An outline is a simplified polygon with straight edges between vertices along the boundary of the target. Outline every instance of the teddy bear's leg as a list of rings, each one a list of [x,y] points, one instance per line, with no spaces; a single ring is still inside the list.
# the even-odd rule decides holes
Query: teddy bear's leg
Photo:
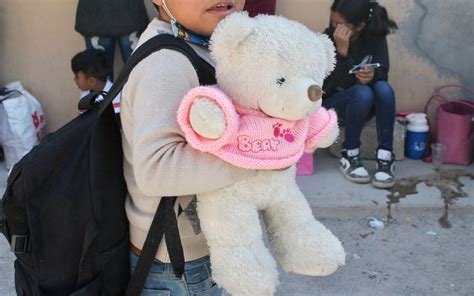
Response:
[[[273,295],[278,283],[278,273],[275,260],[265,246],[262,237],[262,231],[257,210],[254,205],[238,198],[238,190],[225,190],[230,188],[220,190],[198,195],[197,211],[200,218],[201,228],[207,240],[210,250],[213,279],[222,287],[233,295],[255,295],[268,296]]]
[[[296,183],[295,176],[290,174],[295,170],[288,170],[288,174],[280,180],[280,189],[265,211],[264,216],[271,243],[278,259],[284,270],[301,274],[317,276],[328,275],[336,271],[338,267],[344,265],[346,255],[339,239],[332,234],[327,228],[314,218],[310,206]]]

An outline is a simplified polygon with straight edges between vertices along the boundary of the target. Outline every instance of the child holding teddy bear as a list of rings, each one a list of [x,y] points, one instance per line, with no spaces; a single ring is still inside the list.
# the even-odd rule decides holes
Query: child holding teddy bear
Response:
[[[185,261],[184,276],[175,276],[173,247],[167,249],[168,240],[159,247],[144,287],[149,295],[220,295],[220,290],[211,278],[211,262],[215,281],[234,295],[273,295],[278,281],[277,265],[264,245],[257,210],[264,210],[271,243],[283,268],[288,271],[317,276],[332,274],[345,260],[345,253],[339,240],[327,229],[314,219],[311,208],[296,184],[294,165],[303,152],[330,145],[338,135],[336,114],[321,107],[322,82],[334,67],[334,46],[327,36],[312,32],[304,26],[281,17],[265,16],[252,19],[245,13],[232,13],[241,10],[245,1],[154,0],[163,21],[154,20],[143,34],[140,44],[157,34],[171,34],[186,41],[203,61],[216,68],[218,87],[234,85],[238,94],[227,88],[221,88],[238,102],[234,110],[225,97],[216,105],[201,96],[187,106],[190,91],[216,87],[196,88],[203,82],[200,68],[177,50],[162,49],[144,60],[133,71],[123,91],[122,109],[124,172],[130,194],[126,204],[126,211],[130,222],[131,258],[132,270],[136,267],[154,213],[163,196],[178,196],[175,208]],[[234,127],[249,127],[237,134],[238,146],[234,142],[222,150],[227,158],[217,152],[198,151],[185,128],[188,122],[196,129],[198,143],[204,138],[217,139],[211,148],[233,136]],[[266,43],[264,36],[283,41],[284,47]],[[222,112],[232,121],[224,122],[216,121]],[[262,48],[270,49],[271,54],[259,59]],[[246,53],[238,56],[242,60],[233,60],[226,54]],[[226,64],[232,69],[227,75],[222,71]],[[247,165],[251,158],[257,166]],[[232,77],[229,84],[222,77]],[[212,60],[208,48],[210,43],[212,50]],[[237,91],[245,88],[250,94]],[[220,126],[228,133],[222,135]]]

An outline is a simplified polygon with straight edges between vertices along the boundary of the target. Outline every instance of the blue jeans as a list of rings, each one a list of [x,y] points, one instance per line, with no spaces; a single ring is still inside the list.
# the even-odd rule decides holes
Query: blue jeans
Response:
[[[347,89],[334,94],[323,101],[323,106],[328,109],[334,108],[338,115],[340,125],[345,127],[345,137],[342,146],[343,149],[355,149],[361,146],[360,138],[364,124],[375,114],[378,142],[378,148],[391,151],[393,150],[393,137],[395,118],[395,111],[396,107],[394,91],[389,83],[385,81],[378,81],[372,86],[357,84]]]
[[[132,53],[138,42],[139,35],[135,32],[128,35],[119,36],[115,37],[101,37],[97,36],[91,37],[85,37],[86,49],[97,49],[105,51],[107,62],[110,68],[109,76],[113,81],[113,69],[116,43],[118,43],[120,49],[123,62],[125,62]]]
[[[171,263],[163,263],[157,260],[153,261],[144,289],[141,295],[144,296],[150,295],[151,296],[222,296],[222,290],[212,280],[211,273],[210,258],[208,256],[191,261],[185,263],[185,271],[182,279],[176,278]],[[139,257],[132,250],[130,253],[130,258],[132,273],[135,268]]]

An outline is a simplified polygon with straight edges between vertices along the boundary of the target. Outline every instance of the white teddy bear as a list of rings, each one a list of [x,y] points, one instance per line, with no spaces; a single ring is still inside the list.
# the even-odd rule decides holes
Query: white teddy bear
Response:
[[[269,241],[278,260],[285,271],[317,276],[330,274],[345,263],[345,252],[339,240],[319,222],[314,219],[311,209],[295,180],[295,164],[304,151],[311,152],[320,147],[326,147],[333,143],[338,134],[337,119],[334,111],[327,111],[321,105],[323,79],[333,70],[335,61],[335,48],[327,36],[312,32],[302,24],[280,17],[262,15],[252,19],[245,13],[236,13],[223,20],[211,37],[211,52],[216,62],[216,75],[218,87],[199,87],[190,91],[183,100],[178,113],[178,120],[188,142],[191,146],[204,152],[211,153],[237,166],[259,170],[257,176],[211,192],[199,194],[197,209],[202,229],[210,248],[213,277],[218,284],[233,295],[249,295],[260,296],[273,295],[278,283],[278,274],[275,261],[264,243],[258,212],[262,210]]]

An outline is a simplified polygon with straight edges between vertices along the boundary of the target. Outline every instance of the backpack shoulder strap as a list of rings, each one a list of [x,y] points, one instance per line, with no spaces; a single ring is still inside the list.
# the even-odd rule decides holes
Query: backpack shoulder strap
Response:
[[[138,63],[153,53],[162,49],[171,49],[180,52],[188,57],[188,58],[196,70],[201,85],[215,84],[214,71],[212,67],[199,57],[195,51],[183,40],[175,37],[169,34],[160,34],[150,39],[136,49],[136,51],[130,56],[113,85],[104,99],[100,104],[99,112],[99,116],[104,112],[108,105],[110,105],[114,98],[120,93],[128,79],[131,72]]]
[[[176,236],[179,241],[179,233],[177,230],[177,223],[175,213],[173,209],[177,199],[177,197],[162,197],[161,201],[155,214],[136,266],[129,283],[125,295],[128,296],[136,296],[141,294],[154,258],[164,235],[167,239],[170,234],[167,229],[173,230],[172,237]],[[182,253],[181,243],[179,242],[181,266],[182,270],[178,277],[181,277],[184,270],[184,256]],[[169,251],[171,246],[167,246]]]

